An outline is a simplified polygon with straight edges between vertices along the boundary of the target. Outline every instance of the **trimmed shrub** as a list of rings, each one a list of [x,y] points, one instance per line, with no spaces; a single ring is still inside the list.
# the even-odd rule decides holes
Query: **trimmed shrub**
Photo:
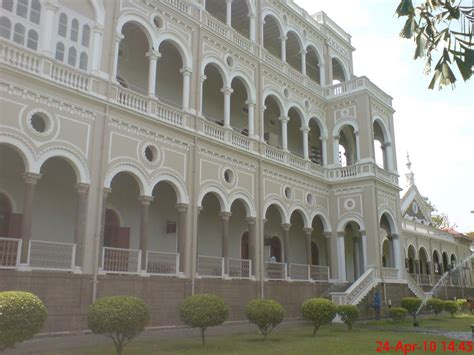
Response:
[[[457,299],[456,302],[458,305],[460,313],[461,312],[466,312],[467,310],[467,303],[468,303],[466,299]]]
[[[180,308],[180,316],[183,322],[189,326],[201,329],[201,334],[202,344],[205,345],[205,331],[208,327],[217,326],[223,323],[227,319],[229,312],[229,307],[222,298],[211,294],[201,294],[197,295],[191,296],[184,301]]]
[[[404,321],[408,313],[408,311],[404,308],[400,307],[397,307],[389,309],[389,315],[395,323],[400,324]]]
[[[279,303],[273,300],[269,299],[254,299],[249,302],[246,307],[245,312],[246,316],[250,323],[255,324],[259,329],[265,340],[274,328],[280,323],[281,323],[284,317],[284,310],[283,306]]]
[[[456,301],[452,301],[448,300],[449,301],[444,301],[444,307],[445,311],[449,313],[452,317],[454,317],[456,312],[458,312],[459,308],[458,304]]]
[[[40,330],[47,316],[47,311],[42,301],[35,295],[29,292],[11,291],[0,292],[0,352],[8,348],[13,348],[15,344],[31,338]]]
[[[426,307],[429,311],[433,311],[434,315],[435,314],[437,318],[438,316],[444,309],[444,301],[440,299],[436,298],[432,298],[428,300],[426,304]]]
[[[116,350],[117,354],[122,354],[124,346],[130,342],[133,338],[140,334],[148,323],[150,318],[148,309],[145,303],[139,298],[123,296],[114,296],[110,297],[103,297],[94,302],[89,308],[87,321],[89,329],[96,334],[102,334],[112,339]]]
[[[332,302],[326,299],[322,298],[313,298],[307,300],[303,303],[301,307],[302,315],[304,319],[313,323],[314,324],[313,337],[321,326],[330,323],[336,315],[337,311],[337,306]]]
[[[341,319],[347,326],[349,330],[352,330],[352,327],[354,323],[358,320],[360,313],[358,308],[354,305],[341,305],[337,307],[337,312],[341,318]]]
[[[406,309],[408,312],[413,318],[414,322],[414,326],[418,326],[417,317],[417,312],[422,303],[421,299],[413,297],[406,297],[408,298],[403,298],[401,301],[401,307]]]

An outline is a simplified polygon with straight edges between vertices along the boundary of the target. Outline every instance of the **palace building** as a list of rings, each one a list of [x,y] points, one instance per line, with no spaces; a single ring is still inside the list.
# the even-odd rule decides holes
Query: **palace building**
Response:
[[[385,303],[413,294],[424,299],[443,274],[441,297],[467,297],[474,294],[470,246],[471,238],[432,228],[429,208],[415,185],[413,173],[409,169],[407,191],[400,199],[392,98],[364,76],[354,76],[351,37],[323,12],[311,15],[290,0],[0,0],[0,290],[29,290],[42,298],[49,310],[44,332],[85,330],[85,315],[92,300],[105,295],[131,295],[143,298],[152,311],[152,326],[180,324],[177,308],[186,296],[197,293],[216,293],[230,304],[232,321],[244,319],[243,308],[250,299],[261,297],[276,299],[285,306],[287,317],[299,317],[301,303],[309,297],[329,297],[339,304],[368,305],[375,290],[382,290]]]

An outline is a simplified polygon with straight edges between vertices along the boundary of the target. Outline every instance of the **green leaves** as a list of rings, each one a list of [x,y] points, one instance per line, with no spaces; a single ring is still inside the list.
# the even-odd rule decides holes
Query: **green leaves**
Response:
[[[264,337],[266,339],[268,335],[273,329],[276,326],[281,323],[284,317],[284,310],[283,306],[279,303],[273,300],[269,299],[256,299],[249,302],[246,307],[245,312],[246,316],[250,323],[257,325],[257,326]]]
[[[336,315],[337,311],[337,306],[332,302],[326,299],[320,298],[312,298],[314,299],[309,299],[304,302],[301,307],[302,315],[305,320],[311,321],[314,325],[313,337],[317,331],[322,325],[330,323]]]
[[[405,16],[414,15],[415,11],[412,1],[413,0],[402,0],[398,7],[397,6],[396,13],[397,13],[399,17]]]

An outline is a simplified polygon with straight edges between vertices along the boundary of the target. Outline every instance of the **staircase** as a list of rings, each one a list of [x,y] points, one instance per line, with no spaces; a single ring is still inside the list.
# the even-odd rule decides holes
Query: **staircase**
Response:
[[[348,288],[344,291],[340,291],[330,292],[331,297],[333,302],[337,305],[342,305],[346,304],[357,305],[373,288],[377,286],[380,281],[377,277],[377,273],[375,267],[370,267]]]
[[[407,279],[408,283],[408,288],[413,292],[416,297],[420,299],[424,302],[428,299],[432,298],[432,296],[433,296],[431,292],[425,292],[419,285],[412,277],[409,273],[405,272],[405,278]]]

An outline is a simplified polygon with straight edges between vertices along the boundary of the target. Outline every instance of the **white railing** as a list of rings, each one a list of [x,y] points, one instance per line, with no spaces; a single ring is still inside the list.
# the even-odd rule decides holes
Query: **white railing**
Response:
[[[31,72],[38,74],[41,72],[42,58],[35,54],[36,53],[31,53],[21,47],[18,47],[14,44],[8,44],[4,42],[3,38],[0,43],[0,59],[3,63]]]
[[[248,151],[249,149],[250,151],[250,139],[240,134],[233,132],[232,131],[231,140],[232,145]]]
[[[265,49],[263,56],[265,63],[269,64],[271,67],[281,72],[283,72],[284,71],[285,63],[266,50]]]
[[[284,152],[278,149],[269,147],[270,146],[265,146],[265,156],[270,159],[279,162],[284,163],[285,161],[285,156],[286,156]]]
[[[90,84],[91,80],[89,76],[86,74],[81,73],[77,70],[63,66],[64,65],[53,64],[51,71],[51,79],[55,81],[78,90],[85,91],[90,91]]]
[[[179,271],[179,253],[169,253],[163,252],[147,251],[146,255],[146,259],[147,273],[154,275],[177,275]]]
[[[289,155],[289,160],[288,158],[289,164],[289,165],[297,168],[301,170],[307,170],[308,161],[301,158],[293,155]]]
[[[30,240],[29,244],[28,263],[29,267],[33,269],[50,270],[59,270],[68,271],[73,269],[75,265],[75,255],[76,245],[71,243],[52,242],[48,241],[34,240]]]
[[[406,278],[409,289],[413,292],[414,295],[422,300],[426,300],[425,299],[430,297],[430,294],[424,292],[424,291],[418,283],[412,276],[416,274],[411,274],[407,272],[405,272],[405,278]]]
[[[316,281],[329,281],[330,275],[329,267],[327,266],[315,265],[311,265],[310,274],[311,280]]]
[[[314,15],[314,17],[319,24],[325,25],[332,30],[343,39],[347,42],[351,43],[351,36],[338,25],[329,17],[327,15],[325,12],[322,11]]]
[[[327,99],[329,99],[346,94],[351,94],[363,90],[367,90],[373,95],[381,101],[386,104],[390,106],[392,105],[392,98],[384,92],[374,84],[366,77],[362,76],[334,85],[329,86],[325,88],[325,95]]]
[[[224,257],[218,257],[198,255],[198,259],[197,272],[200,277],[217,278],[222,278],[224,275]]]
[[[390,183],[398,185],[398,175],[394,173],[390,172],[385,169],[378,166],[376,166],[376,170],[377,176],[386,181]]]
[[[363,275],[358,278],[345,292],[335,292],[331,293],[332,298],[333,302],[337,305],[348,304],[356,305],[378,284],[378,280],[376,277],[376,272],[375,268],[371,267],[365,271]]]
[[[225,139],[225,130],[223,127],[204,121],[203,124],[203,134],[207,136],[215,139],[220,141],[224,141]]]
[[[190,6],[189,4],[183,1],[179,0],[161,0],[164,2],[184,13],[188,13]]]
[[[289,266],[289,275],[290,279],[295,280],[300,280],[309,281],[310,279],[310,265],[304,264],[298,264],[290,263]]]
[[[397,268],[393,268],[383,267],[382,270],[382,278],[386,280],[397,280],[399,277],[399,271]]]
[[[251,267],[251,260],[247,259],[228,258],[228,276],[232,278],[250,278],[252,274]]]
[[[142,112],[148,112],[149,102],[149,98],[148,98],[130,90],[121,87],[117,87],[117,92],[116,101],[121,105],[130,109]]]
[[[22,240],[20,239],[6,238],[0,238],[0,269],[14,269],[19,265],[20,261]]]
[[[158,104],[156,110],[156,115],[158,119],[162,120],[177,126],[183,126],[184,124],[184,120],[183,115],[180,111],[175,109],[171,107],[165,106],[161,104]]]
[[[107,273],[126,274],[137,274],[140,272],[141,258],[141,250],[107,247],[103,247],[102,266],[102,270]]]
[[[287,264],[285,263],[271,262],[265,262],[265,278],[268,280],[286,280],[288,275],[287,272]]]

